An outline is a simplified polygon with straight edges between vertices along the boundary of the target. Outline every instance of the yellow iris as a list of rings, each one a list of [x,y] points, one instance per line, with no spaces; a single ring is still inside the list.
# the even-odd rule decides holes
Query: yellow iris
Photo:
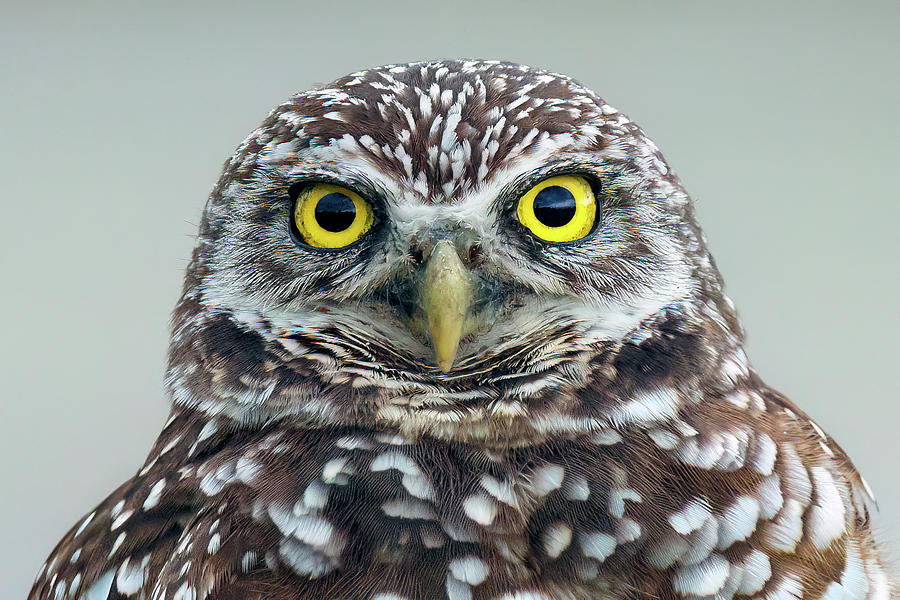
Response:
[[[356,241],[372,227],[374,217],[371,205],[355,192],[340,186],[324,183],[314,183],[303,189],[297,198],[294,211],[294,223],[304,243],[317,248],[333,249],[345,247]]]
[[[591,232],[594,226],[597,213],[596,201],[591,186],[585,178],[573,175],[560,175],[547,178],[536,185],[520,198],[517,208],[518,220],[538,237],[544,240],[557,243],[574,241],[583,238]]]

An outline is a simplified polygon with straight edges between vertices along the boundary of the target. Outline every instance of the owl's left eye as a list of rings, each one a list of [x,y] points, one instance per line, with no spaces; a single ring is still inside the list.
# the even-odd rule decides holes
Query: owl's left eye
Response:
[[[333,249],[345,247],[360,239],[372,226],[374,217],[371,205],[355,192],[343,187],[326,183],[314,183],[303,188],[297,196],[293,214],[294,227],[304,243],[316,248]]]
[[[533,187],[518,200],[517,215],[520,222],[539,238],[547,241],[559,243],[575,241],[588,235],[594,228],[599,215],[599,209],[591,185],[584,177],[573,175],[560,175],[547,178]]]

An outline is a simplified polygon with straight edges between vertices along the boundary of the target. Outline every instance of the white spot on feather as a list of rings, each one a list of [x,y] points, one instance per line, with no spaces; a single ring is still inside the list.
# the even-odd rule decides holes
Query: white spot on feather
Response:
[[[452,574],[448,573],[445,580],[445,588],[447,600],[472,600],[472,594],[470,586],[463,582],[455,578]]]
[[[593,434],[590,438],[592,443],[605,446],[613,445],[622,442],[622,438],[618,431],[614,429],[604,429]]]
[[[543,496],[561,487],[565,472],[562,466],[553,464],[549,464],[536,469],[533,473],[530,479],[531,487],[538,495]]]
[[[735,499],[717,518],[719,523],[717,548],[721,550],[729,547],[736,542],[746,539],[754,532],[760,513],[760,505],[757,500],[746,495],[742,495]]]
[[[647,431],[647,434],[660,449],[667,450],[672,450],[678,445],[680,438],[674,433],[670,431],[661,429],[654,429]]]
[[[422,502],[410,500],[392,500],[382,504],[382,510],[388,516],[406,519],[416,519],[435,520],[436,516],[432,509],[426,504]]]
[[[391,469],[396,469],[404,473],[418,474],[420,471],[417,465],[408,457],[395,451],[388,451],[377,456],[372,462],[370,468],[374,473]]]
[[[785,552],[792,552],[803,535],[802,526],[802,516],[805,509],[800,502],[794,499],[788,499],[775,519],[766,524],[763,540],[773,549]]]
[[[638,492],[630,488],[617,488],[610,490],[608,502],[608,512],[612,517],[621,518],[624,516],[625,508],[625,500],[639,503],[643,500]]]
[[[765,600],[795,600],[803,598],[804,585],[798,575],[790,572],[783,572],[773,586],[768,586],[765,596]]]
[[[585,501],[589,498],[590,494],[589,484],[586,478],[580,475],[575,475],[566,479],[562,488],[563,495],[569,500],[580,501]]]
[[[245,573],[249,572],[255,565],[258,560],[258,554],[253,551],[248,551],[242,556],[241,563],[241,570]]]
[[[600,532],[591,532],[580,536],[579,540],[583,553],[587,556],[598,560],[602,562],[614,552],[616,547],[616,539],[612,536],[608,534]]]
[[[143,505],[143,509],[146,510],[154,508],[158,503],[160,499],[162,490],[163,490],[166,484],[166,479],[159,479],[151,488]]]
[[[348,457],[339,457],[328,461],[323,467],[322,474],[322,479],[325,483],[332,484],[344,485],[349,481],[347,475],[355,473],[351,465],[348,465]]]
[[[769,435],[762,433],[757,436],[753,455],[751,459],[751,464],[756,471],[767,476],[772,474],[775,464],[777,456],[777,446]]]
[[[640,537],[642,530],[639,524],[634,520],[627,518],[616,520],[615,527],[616,541],[621,544],[631,542],[636,540]]]
[[[694,596],[703,597],[715,595],[724,585],[728,577],[730,569],[730,563],[721,555],[713,554],[701,563],[680,568],[675,573],[673,580],[673,588],[684,596]]]
[[[615,408],[610,417],[613,423],[620,426],[630,424],[646,424],[669,420],[675,418],[679,403],[677,393],[670,388],[655,388],[657,389],[637,393],[634,398]]]
[[[674,564],[691,549],[690,543],[680,535],[670,532],[654,543],[645,551],[650,564],[658,569],[666,569]]]
[[[108,558],[111,558],[118,550],[126,538],[126,534],[123,530],[119,535],[114,542],[108,555]]]
[[[95,516],[96,515],[96,511],[89,513],[81,523],[78,528],[74,533],[74,537],[78,537],[85,529]]]
[[[372,444],[364,438],[352,436],[344,436],[335,441],[335,445],[339,448],[350,450],[358,449],[363,450],[368,450],[372,449]]]
[[[478,523],[486,526],[491,524],[496,516],[497,512],[497,506],[491,499],[484,495],[480,494],[468,496],[463,502],[462,506],[465,513],[469,518]]]
[[[401,482],[405,489],[412,495],[423,500],[434,501],[436,497],[434,489],[430,482],[423,475],[403,474]]]
[[[757,494],[760,505],[760,517],[764,519],[771,519],[783,508],[784,498],[781,489],[780,482],[780,478],[778,474],[772,474],[761,481],[757,489]]]
[[[674,530],[680,534],[685,535],[700,528],[704,523],[710,517],[711,513],[708,503],[705,499],[697,497],[688,502],[682,509],[672,514],[668,517],[668,521]]]
[[[826,548],[845,531],[845,510],[840,493],[833,478],[824,467],[818,466],[810,470],[814,484],[815,494],[814,504],[810,508],[807,524],[810,540],[817,549],[821,550]]]
[[[235,474],[238,480],[247,484],[251,484],[262,471],[262,466],[252,458],[244,456],[237,460],[235,470]]]
[[[483,474],[480,481],[481,485],[487,492],[500,501],[515,508],[519,506],[519,502],[515,490],[514,484],[506,480],[500,481],[488,474]]]
[[[542,592],[530,590],[522,590],[506,594],[498,600],[551,600],[551,598]]]
[[[115,577],[115,569],[111,569],[107,571],[88,588],[79,598],[79,600],[106,600],[109,594],[112,583]]]
[[[480,559],[472,554],[452,560],[449,564],[449,569],[455,579],[471,585],[479,585],[485,580],[489,572],[487,565]]]
[[[291,538],[287,538],[279,547],[279,554],[289,568],[301,575],[305,575],[313,578],[321,576],[331,571],[333,566],[330,560],[309,546]]]
[[[557,522],[550,525],[542,531],[542,541],[545,552],[548,556],[555,559],[569,546],[572,540],[573,534],[572,528],[566,523]]]
[[[140,563],[132,557],[127,558],[118,569],[116,580],[116,586],[119,593],[129,596],[138,592],[144,584],[144,580],[146,575],[146,568],[149,562],[150,556],[148,553]]]
[[[760,591],[771,577],[772,573],[769,559],[767,555],[759,550],[753,549],[748,552],[739,565],[743,570],[743,575],[740,584],[736,590],[736,594],[749,595]]]

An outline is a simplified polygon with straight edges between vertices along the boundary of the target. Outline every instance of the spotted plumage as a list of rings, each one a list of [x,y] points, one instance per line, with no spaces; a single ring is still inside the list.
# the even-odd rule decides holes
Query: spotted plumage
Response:
[[[796,407],[761,381],[742,350],[743,332],[693,215],[690,200],[656,148],[633,122],[570,78],[504,62],[447,61],[391,66],[353,73],[322,89],[300,93],[281,105],[239,146],[210,197],[174,319],[167,377],[173,412],[142,468],[67,533],[38,574],[30,599],[222,600],[303,598],[361,600],[549,600],[603,598],[889,599],[891,591],[881,550],[872,536],[872,495],[840,447]],[[538,182],[563,173],[591,180],[599,219],[590,234],[570,243],[549,243],[529,233],[516,219],[515,201]],[[298,241],[290,223],[298,189],[309,182],[330,182],[353,190],[373,204],[374,224],[353,244],[323,251]],[[431,314],[454,290],[439,288],[437,300],[418,299],[436,256],[447,254],[472,290],[449,366],[439,368]]]

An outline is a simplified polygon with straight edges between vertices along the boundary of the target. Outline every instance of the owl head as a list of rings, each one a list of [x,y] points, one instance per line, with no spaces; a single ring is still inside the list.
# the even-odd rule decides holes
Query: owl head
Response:
[[[354,425],[417,434],[503,440],[632,419],[627,398],[665,379],[688,398],[713,370],[729,359],[740,367],[740,329],[693,216],[688,197],[654,145],[633,122],[570,78],[516,64],[483,61],[442,61],[389,66],[353,73],[323,88],[297,94],[279,106],[237,149],[208,200],[182,297],[175,312],[167,383],[176,404],[246,424],[290,417],[321,427]]]

